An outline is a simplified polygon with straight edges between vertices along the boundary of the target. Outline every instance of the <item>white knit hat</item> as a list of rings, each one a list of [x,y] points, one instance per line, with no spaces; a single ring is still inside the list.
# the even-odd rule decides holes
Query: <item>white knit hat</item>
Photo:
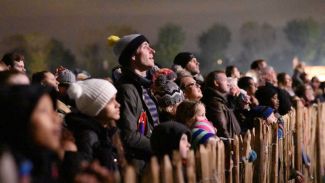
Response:
[[[117,92],[116,88],[108,81],[101,79],[89,79],[87,80],[81,81],[71,84],[68,90],[68,94],[70,98],[75,99],[77,109],[82,113],[87,115],[90,116],[97,116],[99,113],[107,104],[111,99]]]

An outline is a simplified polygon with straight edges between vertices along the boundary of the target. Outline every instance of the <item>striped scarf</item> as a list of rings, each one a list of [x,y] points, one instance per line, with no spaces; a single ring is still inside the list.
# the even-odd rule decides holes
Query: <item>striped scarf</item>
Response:
[[[159,123],[159,117],[157,107],[155,103],[149,94],[148,89],[147,89],[143,87],[142,88],[142,92],[145,104],[146,104],[149,110],[149,112],[152,117],[154,124],[154,126],[157,126]]]

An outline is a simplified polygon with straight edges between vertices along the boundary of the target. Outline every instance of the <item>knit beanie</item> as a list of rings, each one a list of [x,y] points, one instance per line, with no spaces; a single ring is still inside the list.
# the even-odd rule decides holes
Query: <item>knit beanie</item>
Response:
[[[255,95],[258,100],[261,106],[262,105],[269,105],[269,102],[272,97],[276,94],[278,93],[275,87],[270,85],[264,85],[266,86],[259,87],[255,94]]]
[[[67,69],[62,70],[64,71],[59,72],[58,77],[57,75],[57,80],[58,80],[60,84],[71,84],[75,82],[76,82],[76,77],[73,72]]]
[[[161,75],[155,80],[154,87],[154,95],[156,98],[159,105],[159,106],[164,107],[165,107],[179,103],[183,101],[184,99],[183,93],[182,91],[176,83],[170,80],[168,80],[166,75]]]
[[[93,117],[98,115],[99,113],[107,104],[117,92],[116,88],[109,82],[105,80],[101,79],[87,79],[89,80],[79,81],[70,85],[68,92],[69,97],[75,100],[77,109],[82,113]]]
[[[114,54],[118,57],[118,62],[123,66],[125,66],[129,65],[130,60],[132,56],[136,51],[139,46],[144,42],[149,42],[146,37],[140,34],[130,34],[132,35],[127,35],[120,38],[117,36],[112,35],[107,38],[109,46],[113,46],[113,50]]]
[[[189,142],[191,141],[191,133],[189,129],[184,125],[178,122],[172,121],[168,121],[163,123],[162,123],[155,127],[152,133],[150,140],[151,146],[154,153],[156,155],[159,157],[163,157],[165,154],[172,155],[173,150],[179,150],[179,146],[182,134],[186,134]]]
[[[271,107],[265,106],[255,106],[257,107],[253,107],[250,111],[251,115],[255,117],[261,117],[265,119],[266,119],[273,113],[273,109]]]
[[[188,52],[182,52],[178,54],[177,54],[175,58],[174,59],[174,64],[181,65],[184,69],[190,60],[191,62],[191,59],[195,57],[194,56],[192,53]]]
[[[192,144],[194,148],[196,148],[201,144],[205,144],[209,139],[209,138],[217,136],[216,135],[216,131],[212,123],[209,121],[205,119],[206,120],[201,120],[194,123],[192,130]]]

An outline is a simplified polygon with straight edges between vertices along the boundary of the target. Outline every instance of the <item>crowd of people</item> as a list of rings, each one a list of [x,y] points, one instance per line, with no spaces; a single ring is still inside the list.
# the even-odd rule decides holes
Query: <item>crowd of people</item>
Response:
[[[174,150],[178,151],[185,165],[189,149],[196,149],[201,145],[222,141],[227,145],[233,136],[242,134],[254,128],[254,118],[263,118],[267,125],[278,124],[278,139],[283,138],[284,123],[282,116],[291,111],[295,101],[301,100],[306,107],[325,100],[325,84],[320,82],[316,76],[309,80],[302,64],[298,64],[292,77],[286,73],[278,73],[263,59],[253,61],[248,72],[241,71],[235,66],[227,66],[225,70],[214,70],[203,77],[200,71],[200,63],[192,52],[181,52],[175,56],[174,65],[169,68],[160,68],[154,61],[155,52],[146,37],[140,34],[131,34],[123,37],[109,36],[108,41],[117,57],[118,67],[114,68],[111,78],[92,78],[90,74],[84,71],[70,69],[60,66],[54,71],[40,71],[33,73],[30,78],[26,73],[24,55],[15,51],[6,53],[0,61],[0,113],[1,117],[0,128],[0,182],[111,182],[120,181],[127,165],[133,165],[139,178],[145,173],[150,158],[155,155],[160,160],[166,155],[172,158]],[[247,158],[253,162],[257,155],[253,150]],[[302,152],[306,165],[310,164],[307,153]]]

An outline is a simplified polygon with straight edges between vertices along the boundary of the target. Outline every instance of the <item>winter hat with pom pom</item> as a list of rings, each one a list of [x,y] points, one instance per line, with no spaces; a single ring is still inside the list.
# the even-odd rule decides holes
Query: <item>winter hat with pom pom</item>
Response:
[[[118,58],[119,63],[123,66],[128,66],[130,61],[130,59],[140,45],[144,42],[149,42],[146,37],[140,34],[130,34],[132,35],[127,35],[121,38],[117,37],[119,36],[112,35],[107,38],[109,46],[113,46],[113,49],[114,53]]]
[[[101,79],[87,79],[89,80],[79,81],[70,85],[68,92],[69,97],[75,100],[77,109],[82,113],[87,115],[90,116],[97,116],[99,113],[107,104],[117,92],[116,88],[109,82],[105,80]]]
[[[176,104],[183,101],[184,99],[183,93],[182,91],[176,83],[168,79],[166,75],[160,75],[155,81],[154,85],[154,89],[153,91],[159,105],[159,106],[164,107],[165,107]]]

